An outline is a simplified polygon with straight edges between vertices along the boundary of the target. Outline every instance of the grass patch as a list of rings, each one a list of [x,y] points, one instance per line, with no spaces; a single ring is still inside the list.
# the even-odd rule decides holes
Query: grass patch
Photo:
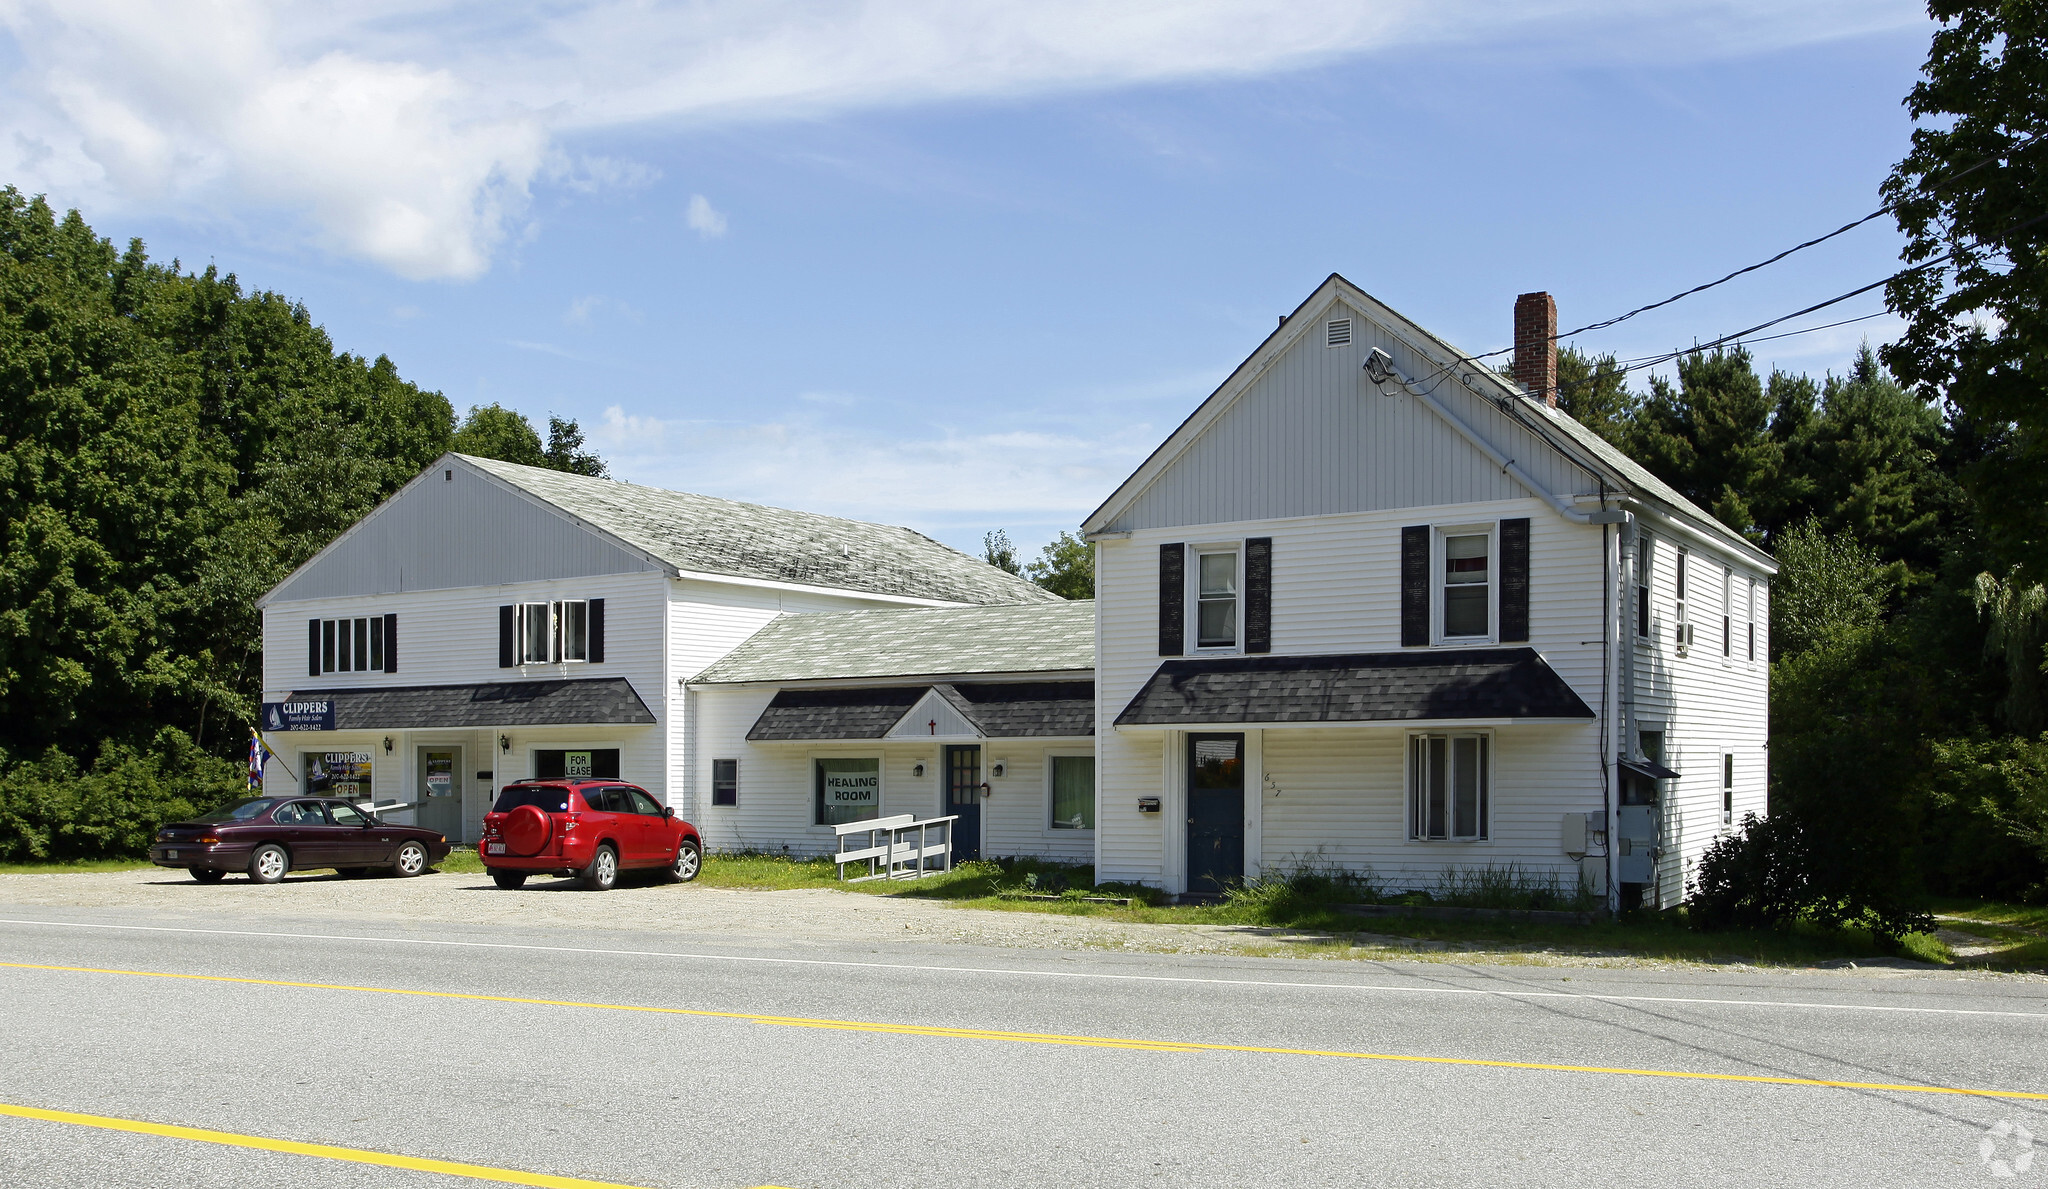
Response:
[[[1938,921],[1942,927],[2004,945],[1989,953],[1972,955],[1958,960],[1962,965],[1994,969],[2035,970],[2048,969],[2048,906],[2026,905],[1975,899],[1939,899],[1934,906]]]
[[[1387,956],[1388,951],[1509,954],[1530,953],[1769,965],[1806,965],[1829,960],[1904,956],[1935,963],[1952,961],[1944,945],[1930,935],[1910,935],[1900,949],[1861,929],[1830,930],[1804,924],[1787,931],[1699,932],[1688,928],[1682,912],[1633,912],[1585,926],[1501,920],[1444,921],[1377,917],[1369,923],[1336,910],[1339,904],[1388,902],[1498,908],[1543,908],[1583,911],[1596,907],[1589,894],[1510,867],[1460,876],[1445,875],[1427,890],[1394,894],[1368,871],[1309,865],[1231,890],[1219,904],[1169,905],[1155,888],[1093,884],[1093,869],[1024,859],[963,863],[953,872],[914,880],[840,884],[831,860],[747,853],[707,855],[700,881],[710,886],[767,890],[830,888],[871,895],[944,900],[978,908],[1092,917],[1132,923],[1229,926],[1244,929],[1248,945],[1270,930],[1277,951],[1301,956]],[[1130,907],[1087,902],[1086,896],[1130,897]],[[1028,895],[1058,895],[1059,900],[1024,899]]]
[[[454,874],[483,874],[486,870],[475,848],[470,846],[457,846],[452,848],[448,856],[434,867],[435,871]]]

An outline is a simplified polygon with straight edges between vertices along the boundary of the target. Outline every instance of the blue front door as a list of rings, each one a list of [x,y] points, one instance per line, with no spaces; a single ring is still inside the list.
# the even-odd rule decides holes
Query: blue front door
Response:
[[[1187,846],[1187,888],[1190,893],[1215,895],[1242,881],[1244,870],[1244,735],[1189,735]]]
[[[954,864],[979,858],[981,849],[981,750],[979,746],[950,746],[945,749],[946,801],[943,812],[958,818],[952,825],[952,856]]]

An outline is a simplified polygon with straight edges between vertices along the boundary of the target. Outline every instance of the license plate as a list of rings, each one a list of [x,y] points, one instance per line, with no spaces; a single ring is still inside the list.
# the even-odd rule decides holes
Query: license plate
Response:
[[[504,843],[500,842],[486,843],[486,853],[491,854],[502,854],[506,853],[506,847]]]
[[[165,857],[169,859],[176,859],[178,856],[178,851],[175,849],[167,849],[165,852]]]

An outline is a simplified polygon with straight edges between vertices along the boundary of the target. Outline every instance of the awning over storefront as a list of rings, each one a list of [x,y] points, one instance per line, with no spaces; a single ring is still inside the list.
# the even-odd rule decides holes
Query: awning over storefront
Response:
[[[1174,660],[1163,663],[1116,719],[1118,727],[1247,724],[1302,724],[1484,720],[1573,720],[1594,718],[1593,711],[1532,648],[1282,657],[1262,656]]]
[[[493,728],[558,725],[653,724],[656,719],[625,677],[449,685],[298,690],[286,696],[285,703],[330,702],[335,730],[397,730],[443,728]]]
[[[1093,682],[944,683],[846,689],[785,689],[778,693],[747,734],[751,741],[791,741],[901,738],[914,740],[925,728],[897,729],[915,709],[937,705],[950,712],[947,730],[938,730],[938,709],[931,709],[933,734],[962,734],[981,738],[1084,737],[1093,735],[1094,689]]]
[[[1646,760],[1622,759],[1618,765],[1623,771],[1641,778],[1654,781],[1679,779],[1680,773],[1657,762]]]

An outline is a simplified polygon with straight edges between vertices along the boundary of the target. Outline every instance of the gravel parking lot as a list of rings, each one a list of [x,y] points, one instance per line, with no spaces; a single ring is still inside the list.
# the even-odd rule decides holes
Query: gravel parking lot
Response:
[[[1272,930],[1203,925],[1134,924],[1084,917],[964,908],[937,901],[813,889],[762,891],[626,881],[610,893],[583,893],[567,881],[539,880],[516,892],[497,889],[486,875],[438,873],[412,879],[374,878],[345,879],[323,873],[290,877],[276,885],[255,885],[237,876],[215,885],[201,885],[178,871],[146,871],[0,875],[0,904],[186,912],[216,918],[222,915],[515,925],[532,928],[635,930],[687,936],[757,937],[799,942],[919,941],[1010,947],[1229,953],[1289,944]]]

